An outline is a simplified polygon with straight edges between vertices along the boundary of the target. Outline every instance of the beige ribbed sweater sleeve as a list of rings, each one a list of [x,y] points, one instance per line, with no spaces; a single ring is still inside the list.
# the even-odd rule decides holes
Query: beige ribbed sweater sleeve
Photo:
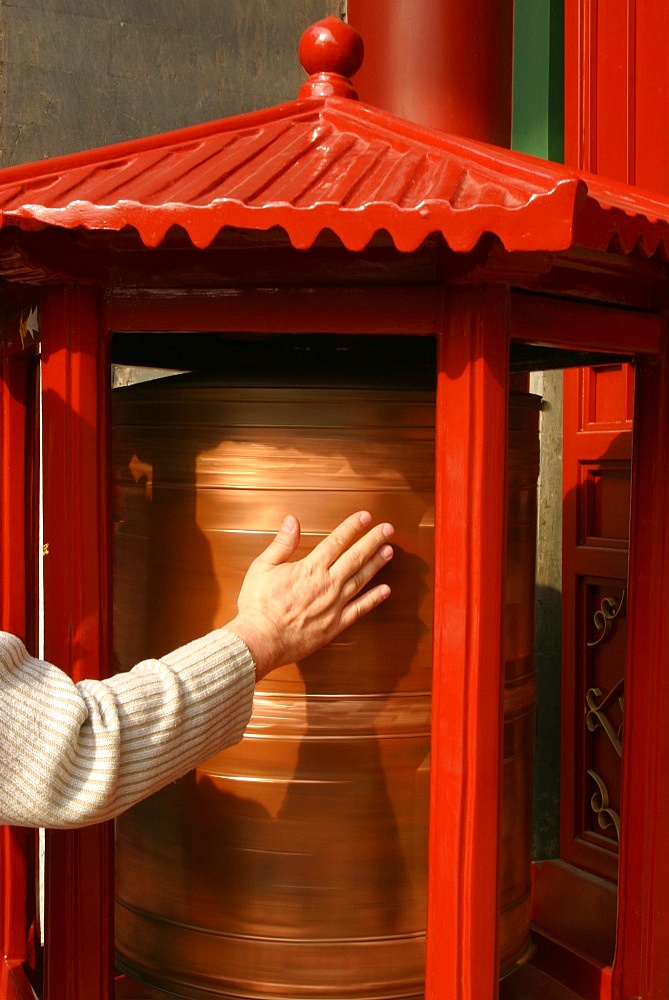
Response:
[[[63,827],[81,826],[110,819],[220,750],[240,740],[250,718],[256,667],[244,642],[231,632],[219,629],[159,659],[142,661],[131,670],[102,681],[86,680],[76,684],[57,667],[29,656],[20,639],[0,631],[0,823],[30,826]]]

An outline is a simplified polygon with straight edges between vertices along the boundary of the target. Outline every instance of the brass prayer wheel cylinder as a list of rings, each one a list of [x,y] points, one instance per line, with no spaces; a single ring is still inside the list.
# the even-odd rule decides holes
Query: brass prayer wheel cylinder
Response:
[[[120,670],[148,655],[158,655],[233,618],[241,580],[251,560],[271,540],[286,511],[296,512],[303,527],[302,553],[321,539],[347,512],[362,508],[395,524],[395,558],[385,572],[394,598],[306,662],[277,669],[257,686],[251,723],[243,740],[117,820],[117,947],[120,968],[139,981],[190,998],[419,998],[424,994],[424,947],[427,876],[434,482],[434,397],[431,389],[411,389],[411,368],[386,384],[371,375],[367,385],[341,386],[327,358],[317,377],[311,368],[300,384],[262,384],[244,368],[236,384],[216,385],[186,375],[114,392],[114,466],[118,508],[115,545],[115,649]],[[534,558],[529,529],[537,462],[536,406],[522,396],[511,412],[527,453],[510,462],[522,483],[511,484],[509,541],[510,623],[507,633],[508,718],[505,725],[503,884],[501,921],[502,975],[524,957],[529,945],[529,833],[533,684],[531,660],[532,605],[519,609],[533,594]]]

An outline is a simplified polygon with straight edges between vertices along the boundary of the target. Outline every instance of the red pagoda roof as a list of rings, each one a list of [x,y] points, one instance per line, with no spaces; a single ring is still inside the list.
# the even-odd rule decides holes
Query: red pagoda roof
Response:
[[[161,135],[0,171],[0,226],[30,230],[46,227],[103,231],[136,230],[146,247],[158,246],[172,227],[182,227],[196,248],[206,247],[226,228],[254,230],[284,229],[295,248],[308,249],[324,230],[330,230],[351,250],[362,250],[379,231],[387,231],[400,251],[413,251],[431,234],[440,233],[454,251],[469,251],[485,233],[494,234],[508,251],[559,251],[577,246],[607,251],[613,244],[618,251],[669,254],[669,202],[618,184],[579,173],[556,164],[418,126],[354,100],[355,91],[318,85],[328,73],[315,73],[300,99],[274,108]]]

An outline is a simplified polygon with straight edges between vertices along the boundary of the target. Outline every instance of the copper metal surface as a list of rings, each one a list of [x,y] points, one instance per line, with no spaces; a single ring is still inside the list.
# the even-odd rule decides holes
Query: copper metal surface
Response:
[[[170,648],[230,619],[244,569],[269,540],[287,510],[301,518],[307,550],[348,511],[364,507],[396,524],[396,556],[387,572],[394,599],[307,662],[278,669],[259,685],[246,738],[119,820],[117,827],[117,945],[121,965],[132,976],[187,997],[412,998],[423,994],[428,809],[432,595],[434,414],[432,392],[374,388],[204,388],[177,380],[116,393],[114,462],[118,504],[115,570],[115,644],[120,668]],[[511,462],[506,747],[501,936],[503,973],[509,970],[529,946],[529,853],[533,680],[531,653],[536,409],[524,407],[517,432],[532,455]]]

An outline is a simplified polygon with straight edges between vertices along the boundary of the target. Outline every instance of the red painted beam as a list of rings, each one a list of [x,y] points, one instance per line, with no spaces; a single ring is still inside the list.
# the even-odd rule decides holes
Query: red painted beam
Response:
[[[117,292],[106,303],[106,326],[114,332],[136,332],[161,330],[278,333],[343,333],[432,335],[438,330],[443,286],[394,286],[376,287],[312,287],[216,289],[209,293],[186,289],[179,293]]]
[[[512,340],[569,349],[602,351],[609,354],[619,352],[623,355],[641,353],[655,353],[659,350],[664,330],[664,321],[660,314],[634,312],[614,307],[528,294],[514,294],[512,298]]]

